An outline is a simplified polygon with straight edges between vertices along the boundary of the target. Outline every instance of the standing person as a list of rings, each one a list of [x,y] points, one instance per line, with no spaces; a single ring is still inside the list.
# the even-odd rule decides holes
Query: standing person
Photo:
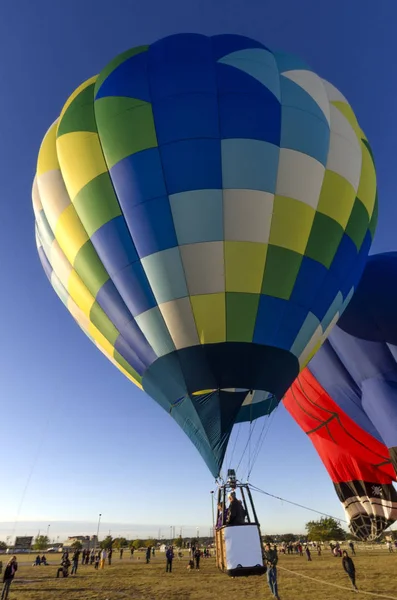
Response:
[[[78,565],[80,552],[79,550],[75,550],[75,551],[72,557],[72,564],[71,575],[76,574],[77,574]]]
[[[120,548],[120,559],[124,558],[123,557],[123,548]]]
[[[246,512],[241,502],[236,497],[236,492],[230,492],[228,497],[229,501],[228,513],[226,519],[226,524],[230,526],[233,525],[241,525],[245,523]]]
[[[85,561],[86,551],[84,548],[82,552],[82,557],[81,564],[84,565]],[[72,560],[73,562],[73,557]]]
[[[317,550],[318,556],[321,556],[322,554],[321,546],[319,542],[317,545]]]
[[[196,570],[199,570],[200,568],[200,564],[201,552],[199,548],[197,547],[194,554],[195,566]]]
[[[130,556],[132,560],[133,557],[135,548],[132,546],[130,550]]]
[[[307,560],[311,562],[312,561],[311,557],[311,553],[309,548],[310,547],[306,545],[305,551],[307,558]]]
[[[97,552],[94,557],[95,564],[94,566],[95,570],[98,570],[100,562],[100,556],[99,552]]]
[[[342,565],[345,571],[350,579],[354,589],[357,590],[356,581],[355,566],[353,561],[348,555],[347,551],[345,549],[343,552]]]
[[[95,551],[93,548],[90,554],[90,564],[92,565],[94,563],[95,559]]]
[[[110,547],[108,551],[108,564],[110,567],[112,559],[112,555],[113,551],[111,547]]]
[[[223,505],[222,503],[218,503],[217,507],[218,511],[217,523],[216,524],[216,529],[218,529],[224,525],[227,521],[228,512],[228,508],[224,507],[224,509],[223,510]]]
[[[276,552],[270,548],[270,544],[266,544],[265,549],[264,555],[267,568],[267,579],[270,590],[274,597],[279,600],[278,592],[277,577],[277,568],[278,556]]]
[[[387,546],[389,553],[393,553],[394,552],[392,544],[389,540],[387,543]]]
[[[152,556],[154,559],[155,555],[155,546],[153,546],[152,551]]]
[[[151,553],[151,547],[149,546],[146,551],[146,564],[149,564],[150,563]]]
[[[172,572],[172,563],[174,556],[173,550],[172,546],[169,546],[166,552],[166,572]]]
[[[107,553],[106,549],[103,549],[100,556],[100,569],[104,569],[105,566],[105,562],[107,557]]]
[[[16,556],[13,556],[8,563],[5,569],[3,579],[3,585],[1,597],[1,600],[7,600],[9,594],[9,590],[12,582],[14,578],[16,572],[18,568],[18,565]]]
[[[353,541],[351,541],[350,540],[349,545],[352,555],[356,555],[355,550],[355,549]]]

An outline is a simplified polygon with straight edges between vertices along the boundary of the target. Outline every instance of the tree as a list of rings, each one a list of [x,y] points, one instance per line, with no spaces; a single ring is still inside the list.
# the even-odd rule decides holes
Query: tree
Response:
[[[38,551],[44,550],[49,546],[50,542],[48,536],[42,535],[38,535],[35,539],[33,546],[34,551],[35,550],[40,550]]]
[[[310,541],[327,541],[336,540],[340,541],[346,539],[346,532],[342,529],[337,521],[330,517],[324,517],[317,521],[311,521],[306,524],[307,536]]]
[[[0,550],[4,550],[3,551],[7,549],[7,545],[6,542],[0,541]]]
[[[143,541],[138,539],[136,539],[132,544],[135,549],[137,550],[141,547],[143,546]]]
[[[288,534],[284,534],[280,535],[280,541],[286,543],[295,542],[297,538],[297,536],[291,533],[286,533]]]
[[[180,535],[179,537],[175,539],[173,543],[175,547],[180,548],[182,548],[183,542],[182,538]]]
[[[118,549],[126,547],[128,544],[127,540],[123,537],[118,537],[120,538],[115,538],[113,541],[113,546]]]
[[[82,545],[81,541],[77,540],[73,542],[71,546],[74,550],[81,550],[83,546]]]
[[[100,547],[103,549],[108,549],[112,547],[113,540],[112,536],[108,535],[105,539],[100,542]]]
[[[272,536],[268,535],[264,535],[262,539],[265,544],[273,544],[274,542],[274,540]]]

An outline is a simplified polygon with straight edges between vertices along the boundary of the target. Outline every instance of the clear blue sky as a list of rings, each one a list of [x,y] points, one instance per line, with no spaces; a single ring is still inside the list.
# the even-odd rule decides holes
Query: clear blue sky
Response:
[[[210,526],[210,493],[214,482],[197,452],[171,418],[123,377],[82,334],[48,284],[35,251],[31,189],[37,153],[43,134],[58,114],[68,95],[84,80],[98,72],[114,56],[128,48],[183,30],[210,34],[231,32],[252,36],[272,47],[298,53],[320,74],[341,89],[354,108],[374,150],[379,178],[380,220],[373,252],[396,249],[395,228],[397,217],[395,156],[397,135],[396,110],[397,80],[395,75],[397,2],[389,0],[373,3],[360,0],[335,0],[331,3],[314,0],[147,0],[70,0],[66,2],[21,0],[3,3],[0,24],[1,82],[0,105],[0,202],[1,312],[0,381],[2,464],[1,521],[19,522],[17,529],[24,534],[22,521],[54,522],[52,536],[62,529],[55,521],[95,522],[99,511],[107,523],[123,523],[130,532],[140,522],[156,535],[158,526]],[[261,488],[342,517],[340,506],[324,468],[303,433],[280,406],[250,479]],[[259,495],[258,507],[264,531],[302,530],[311,514]],[[241,453],[242,434],[237,443],[236,456]],[[80,527],[94,530],[94,524]],[[0,537],[6,537],[1,524]]]

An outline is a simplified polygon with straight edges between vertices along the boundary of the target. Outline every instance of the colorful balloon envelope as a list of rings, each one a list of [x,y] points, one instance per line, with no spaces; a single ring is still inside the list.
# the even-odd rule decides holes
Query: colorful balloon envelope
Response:
[[[361,540],[375,540],[397,519],[397,494],[393,486],[396,474],[386,446],[362,428],[345,413],[333,400],[315,378],[308,367],[299,376],[288,391],[284,398],[284,405],[298,424],[310,438],[330,476],[343,507],[350,529]]]
[[[397,517],[397,494],[391,482],[396,481],[397,449],[397,253],[387,253],[369,257],[361,280],[350,304],[326,342],[292,386],[284,400],[285,406],[310,437],[333,480],[339,497],[345,509],[352,531],[364,539],[376,539]]]
[[[40,149],[33,191],[37,241],[41,262],[56,292],[77,322],[104,354],[129,378],[156,400],[181,426],[195,444],[214,475],[218,474],[233,424],[269,413],[328,335],[351,298],[362,271],[376,226],[377,210],[376,176],[370,147],[348,102],[334,86],[320,78],[298,57],[271,51],[261,43],[242,36],[180,34],[132,49],[117,57],[97,76],[83,83],[68,99],[58,120],[49,128]]]

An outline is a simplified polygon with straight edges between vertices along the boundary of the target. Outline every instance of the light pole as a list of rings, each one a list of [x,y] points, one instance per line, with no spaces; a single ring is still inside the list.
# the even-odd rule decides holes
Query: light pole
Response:
[[[49,543],[49,534],[50,524],[48,524],[47,529],[46,537],[47,537]]]
[[[170,526],[170,545],[172,542],[172,526]]]
[[[197,543],[199,543],[199,529],[197,526],[196,530],[197,536]]]
[[[212,520],[213,528],[212,526],[213,532],[213,537],[214,535],[215,523],[215,519],[214,502],[214,491],[211,491],[212,510]]]
[[[100,523],[102,514],[100,512],[99,515],[98,520],[97,531],[96,538],[94,544],[94,555],[96,552],[96,546],[98,541],[99,533]]]

